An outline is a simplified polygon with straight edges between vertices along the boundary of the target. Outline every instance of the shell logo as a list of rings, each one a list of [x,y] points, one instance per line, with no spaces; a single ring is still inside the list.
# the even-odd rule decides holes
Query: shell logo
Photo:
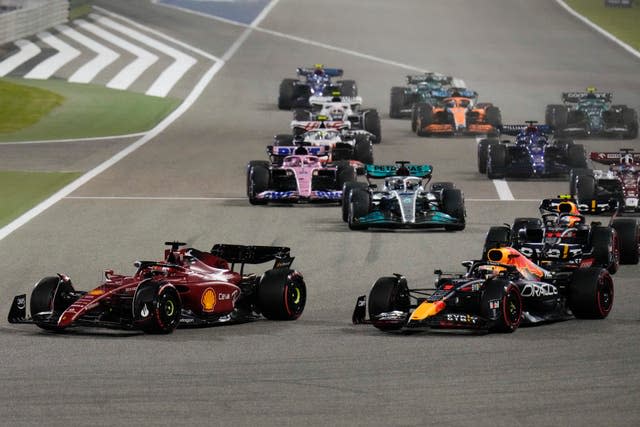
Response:
[[[202,308],[204,312],[213,312],[215,305],[217,301],[216,294],[213,288],[207,288],[203,293],[201,299]]]

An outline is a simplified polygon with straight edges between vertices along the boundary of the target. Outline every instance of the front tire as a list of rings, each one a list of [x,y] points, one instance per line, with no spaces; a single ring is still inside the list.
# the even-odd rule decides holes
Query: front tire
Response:
[[[356,188],[351,191],[349,202],[348,219],[348,225],[351,230],[365,230],[369,227],[356,221],[369,213],[370,201],[370,196],[368,191]]]
[[[445,226],[445,230],[450,231],[460,231],[465,229],[465,208],[463,195],[461,190],[457,189],[444,189],[442,193],[442,205],[444,213],[459,220],[459,224]]]
[[[178,292],[172,284],[149,280],[140,284],[136,290],[133,301],[134,323],[142,330],[146,333],[153,334],[167,334],[173,332],[178,325],[180,320],[182,305]]]
[[[393,311],[402,311],[408,314],[410,309],[410,299],[408,287],[405,279],[396,277],[382,277],[375,282],[369,294],[369,303],[368,307],[369,317],[373,325],[378,329],[384,331],[391,331],[401,329],[405,322],[385,322],[377,321],[376,317],[383,313],[387,313]]]

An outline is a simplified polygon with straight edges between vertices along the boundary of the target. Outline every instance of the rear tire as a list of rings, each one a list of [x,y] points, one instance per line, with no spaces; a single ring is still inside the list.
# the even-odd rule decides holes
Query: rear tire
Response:
[[[580,268],[575,271],[571,278],[569,301],[569,307],[576,318],[602,319],[607,317],[612,308],[614,296],[614,290],[612,277],[605,269],[595,268],[588,268],[584,269]]]
[[[295,95],[295,85],[298,80],[296,79],[283,79],[280,85],[279,90],[278,104],[278,108],[282,110],[289,110],[292,108]]]
[[[486,108],[486,122],[495,128],[500,128],[502,125],[502,120],[501,113],[499,108],[494,106],[490,106]]]
[[[300,317],[304,309],[306,302],[306,286],[302,277],[293,270],[281,269],[273,269],[265,272],[260,281],[257,288],[257,294],[258,306],[260,311],[264,317],[270,320],[294,320]]]
[[[578,202],[588,202],[596,198],[596,181],[594,176],[588,175],[579,176],[575,185],[576,189],[576,194]]]
[[[364,113],[364,119],[363,123],[364,129],[374,135],[375,137],[372,142],[375,144],[378,144],[382,142],[381,129],[381,124],[379,115],[377,110],[371,109]]]
[[[392,87],[390,94],[390,101],[389,114],[390,118],[402,118],[401,110],[404,106],[404,87]]]
[[[353,158],[365,164],[373,164],[373,148],[372,143],[368,137],[364,135],[356,135],[353,153]]]
[[[588,176],[593,177],[593,170],[586,168],[579,168],[575,169],[571,169],[569,178],[570,192],[569,192],[572,197],[576,197],[577,193],[577,181],[583,176]]]
[[[587,168],[587,161],[585,153],[584,146],[580,144],[576,144],[574,145],[568,146],[567,150],[567,154],[568,162],[569,166],[573,168]]]
[[[410,299],[409,292],[406,280],[395,277],[380,277],[374,284],[369,294],[369,302],[368,307],[369,317],[373,325],[380,330],[385,331],[389,331],[398,330],[402,328],[405,322],[389,323],[376,322],[375,318],[382,313],[394,311],[402,311],[408,314],[410,309]]]
[[[639,125],[638,120],[638,116],[636,110],[631,108],[625,107],[622,112],[622,117],[623,123],[628,129],[624,136],[625,139],[633,139],[638,137],[638,127]]]
[[[640,257],[640,252],[639,248],[640,240],[640,226],[635,218],[615,218],[610,225],[616,230],[618,239],[620,254],[620,264],[638,264]]]
[[[619,267],[620,259],[620,252],[617,233],[613,228],[601,226],[592,226],[591,233],[591,244],[595,264],[599,267],[607,269],[611,274],[615,274]]]
[[[429,136],[429,132],[425,131],[424,128],[429,125],[433,123],[433,110],[431,104],[419,104],[419,107],[417,113],[416,129],[415,130],[417,135],[423,137]]]
[[[490,139],[483,139],[478,143],[477,152],[477,158],[478,172],[482,174],[486,174],[487,170],[488,154],[491,146],[498,143],[498,141]]]
[[[337,166],[336,175],[336,190],[341,191],[346,183],[355,182],[357,178],[356,170],[347,162],[339,162]]]
[[[500,179],[504,178],[508,161],[507,156],[507,148],[503,145],[497,144],[493,144],[490,148],[488,155],[489,159],[487,169],[487,175],[489,179]]]

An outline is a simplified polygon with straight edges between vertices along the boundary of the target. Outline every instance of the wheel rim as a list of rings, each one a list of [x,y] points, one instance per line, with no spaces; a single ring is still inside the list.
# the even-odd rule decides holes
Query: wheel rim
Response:
[[[503,314],[504,320],[506,325],[513,329],[517,327],[521,321],[522,307],[520,295],[512,288],[510,287],[504,299]]]
[[[610,311],[612,307],[614,294],[613,290],[612,281],[607,278],[603,275],[599,280],[597,296],[597,300],[599,311],[602,316],[606,316]]]
[[[300,284],[296,282],[291,282],[286,285],[285,290],[285,306],[288,314],[293,317],[297,317],[301,314],[304,307],[306,295],[304,290]]]

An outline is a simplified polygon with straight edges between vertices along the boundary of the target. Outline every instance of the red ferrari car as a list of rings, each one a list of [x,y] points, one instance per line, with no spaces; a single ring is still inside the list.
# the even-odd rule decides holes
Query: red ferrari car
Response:
[[[9,323],[34,323],[42,329],[60,331],[73,326],[85,326],[141,330],[148,333],[170,333],[178,326],[198,326],[245,322],[263,317],[272,320],[295,320],[302,314],[306,299],[306,289],[302,274],[289,268],[294,260],[288,247],[254,246],[216,244],[209,253],[192,248],[181,248],[185,243],[167,242],[171,247],[166,249],[163,261],[136,261],[137,272],[131,276],[117,274],[110,270],[105,270],[105,281],[89,292],[75,290],[69,278],[61,274],[41,279],[32,290],[30,302],[30,319],[26,314],[26,294],[15,296],[8,318]],[[260,264],[275,260],[274,266],[261,275],[243,273],[245,264]],[[239,271],[235,271],[236,264],[240,265]]]

